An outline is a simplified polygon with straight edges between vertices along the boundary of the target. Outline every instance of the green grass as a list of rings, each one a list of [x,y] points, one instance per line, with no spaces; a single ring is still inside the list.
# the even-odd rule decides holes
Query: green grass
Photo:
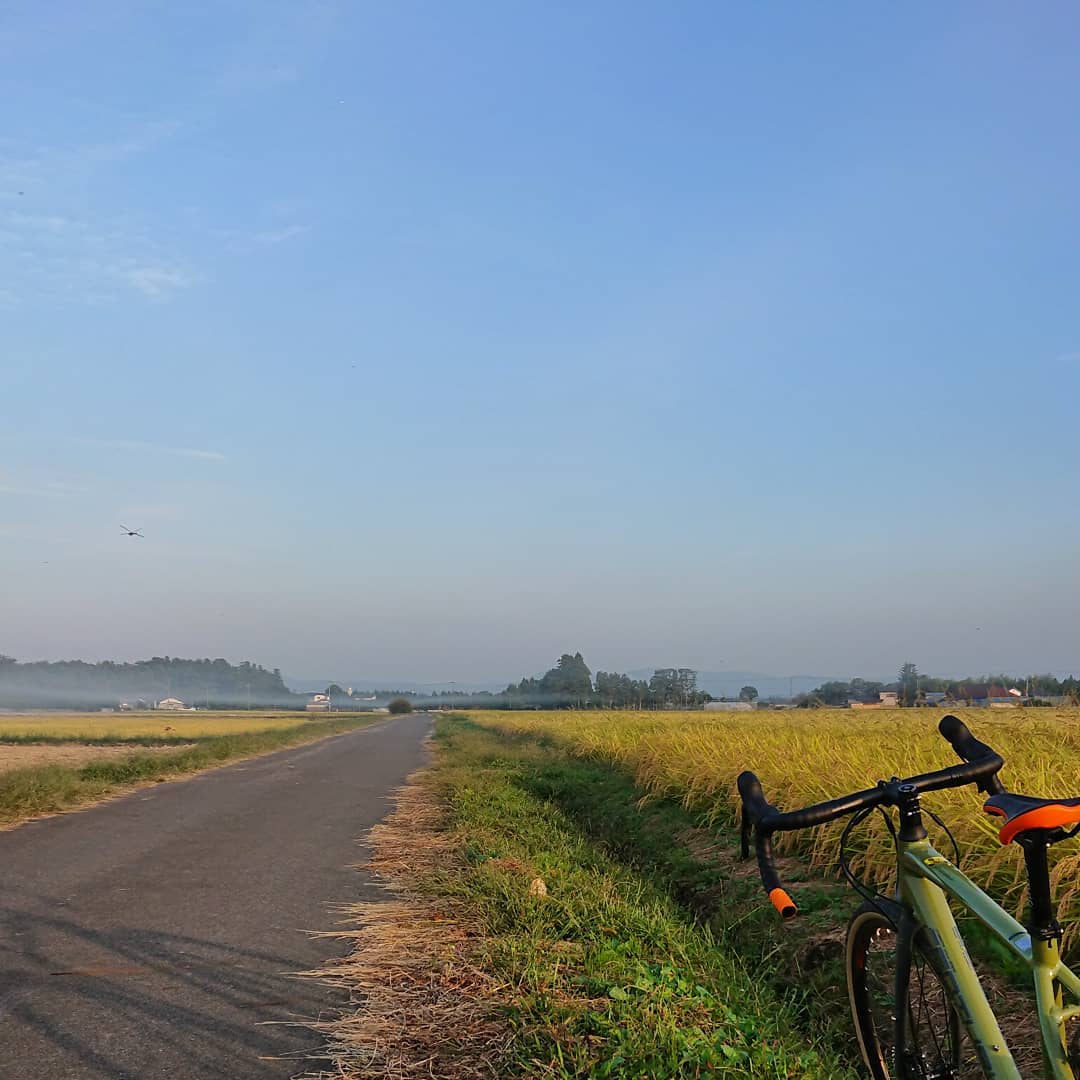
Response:
[[[152,754],[138,753],[80,766],[46,765],[0,773],[0,824],[10,824],[33,816],[65,810],[96,801],[134,784],[168,780],[242,758],[308,742],[368,725],[382,717],[353,715],[325,720],[299,722],[293,726],[239,734],[204,737],[173,752]]]
[[[680,807],[655,804],[639,812],[632,779],[602,764],[575,759],[540,737],[507,737],[461,718],[442,718],[436,727],[440,750],[434,782],[451,809],[452,823],[469,863],[466,873],[429,880],[432,891],[466,900],[488,933],[483,962],[509,990],[509,1018],[514,1030],[507,1072],[562,1077],[850,1077],[827,1038],[808,1034],[806,990],[739,955],[724,923],[712,919],[731,883],[724,873],[697,860],[679,839],[694,822]],[[546,897],[530,896],[528,884],[536,876],[547,884]]]

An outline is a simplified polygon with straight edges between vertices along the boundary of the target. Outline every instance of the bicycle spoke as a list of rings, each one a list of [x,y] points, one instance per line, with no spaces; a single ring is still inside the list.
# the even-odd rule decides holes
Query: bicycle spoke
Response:
[[[949,1078],[955,1075],[954,1056],[956,1051],[951,1026],[951,1009],[941,984],[934,973],[928,970],[924,958],[915,958],[915,973],[917,981],[917,991],[919,998],[919,1030],[915,1033],[916,1043],[916,1052],[919,1056],[919,1067],[927,1078]],[[928,1035],[934,1053],[929,1054],[930,1046],[926,1047],[927,1054],[921,1052],[920,1044],[926,1041]]]
[[[933,1040],[939,1062],[945,1059],[935,1029],[933,1017],[929,1015],[929,1010],[927,1010],[928,1014],[927,1019],[927,1026]],[[927,1007],[927,995],[925,977],[925,965],[919,964],[920,994],[924,1007]]]
[[[952,1009],[935,972],[916,945],[912,958],[908,988],[902,1014],[905,1026],[902,1043],[895,1043],[897,1008],[894,978],[897,960],[895,934],[882,927],[877,929],[868,937],[866,945],[865,982],[867,998],[872,1010],[875,1045],[880,1048],[882,1061],[891,1080],[956,1080],[961,1075]]]

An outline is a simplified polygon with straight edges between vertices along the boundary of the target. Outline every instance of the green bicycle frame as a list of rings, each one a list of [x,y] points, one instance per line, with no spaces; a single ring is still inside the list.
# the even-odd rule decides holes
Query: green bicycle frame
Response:
[[[1032,973],[1047,1075],[1055,1080],[1076,1080],[1066,1057],[1065,1022],[1080,1015],[1080,1004],[1062,1006],[1062,990],[1075,1002],[1080,1002],[1080,979],[1061,962],[1058,941],[1033,939],[1028,930],[1002,908],[925,839],[898,843],[898,897],[926,934],[928,948],[934,951],[933,961],[950,1001],[970,1038],[985,1073],[994,1080],[1020,1080],[1020,1074],[981,985],[947,901],[951,896],[1017,956]]]

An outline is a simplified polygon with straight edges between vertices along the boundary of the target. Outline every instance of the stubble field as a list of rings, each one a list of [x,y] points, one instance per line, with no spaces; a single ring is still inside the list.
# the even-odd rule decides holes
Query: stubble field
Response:
[[[162,711],[122,713],[0,713],[0,742],[145,743],[180,743],[195,739],[283,730],[304,724],[310,714],[294,711]],[[326,714],[314,714],[317,719],[325,719]]]
[[[384,718],[374,713],[312,714],[255,710],[227,712],[65,713],[0,714],[0,826],[14,824],[34,816],[74,808],[140,785],[172,779],[242,758],[336,735]]]

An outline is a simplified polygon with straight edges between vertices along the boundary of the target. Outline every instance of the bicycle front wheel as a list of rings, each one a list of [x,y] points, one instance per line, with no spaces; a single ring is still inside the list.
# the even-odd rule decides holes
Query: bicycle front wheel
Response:
[[[921,940],[922,932],[916,930],[905,1000],[898,1001],[895,987],[899,934],[896,923],[869,902],[858,909],[849,924],[846,949],[846,971],[852,1014],[863,1058],[873,1080],[957,1080],[984,1076],[977,1063],[962,1061],[962,1027]],[[901,1044],[896,1043],[896,1016],[906,1016]]]

